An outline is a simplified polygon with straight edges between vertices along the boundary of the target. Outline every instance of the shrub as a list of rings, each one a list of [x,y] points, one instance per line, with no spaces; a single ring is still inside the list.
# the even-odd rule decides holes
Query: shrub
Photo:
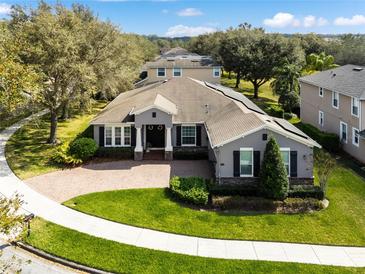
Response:
[[[288,193],[288,197],[295,198],[313,198],[317,199],[322,200],[324,199],[325,195],[324,191],[318,186],[305,186],[307,187],[299,186],[292,186]]]
[[[328,133],[320,131],[320,130],[313,126],[309,124],[301,123],[296,124],[296,126],[310,137],[315,140],[326,149],[331,152],[338,152],[340,149],[340,140],[338,135],[333,133]]]
[[[206,205],[208,202],[209,193],[207,187],[206,180],[202,178],[198,177],[188,177],[184,178],[176,176],[170,180],[170,189],[174,196],[183,201],[199,205]]]
[[[283,118],[284,112],[284,110],[279,106],[273,105],[267,109],[267,113],[272,116],[280,118]]]
[[[282,200],[287,197],[288,191],[289,182],[287,174],[278,144],[274,138],[270,137],[269,141],[267,142],[263,160],[262,168],[260,174],[259,192],[265,197],[269,198]]]
[[[54,155],[52,156],[52,160],[57,163],[60,164],[67,165],[71,165],[73,166],[81,164],[83,161],[80,159],[73,156],[69,154],[69,147],[68,143],[63,144],[65,145],[60,146]]]
[[[82,132],[78,134],[76,138],[78,139],[79,138],[94,138],[94,127],[91,125],[89,126]]]
[[[134,154],[133,148],[131,147],[99,147],[95,155],[98,157],[106,158],[121,159],[132,159]]]
[[[96,152],[98,148],[98,146],[94,140],[90,138],[78,138],[71,142],[69,148],[69,154],[76,158],[80,159],[84,161],[92,157]]]

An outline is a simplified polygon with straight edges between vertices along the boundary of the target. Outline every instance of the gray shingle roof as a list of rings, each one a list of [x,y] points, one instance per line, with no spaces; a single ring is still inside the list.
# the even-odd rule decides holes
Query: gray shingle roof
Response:
[[[300,81],[330,90],[334,91],[350,96],[356,97],[361,99],[365,99],[365,67],[361,66],[353,65],[348,64],[350,65],[346,65],[332,69],[306,76],[300,78]],[[356,68],[362,68],[362,71],[353,70]]]
[[[144,65],[144,69],[151,68],[171,68],[175,67],[188,68],[203,68],[215,66],[220,66],[214,62],[211,58],[207,57],[208,58],[176,58],[168,59],[162,58],[152,62],[148,62]]]
[[[262,111],[252,102],[247,99],[244,95],[238,96],[235,91],[227,88],[223,92],[216,89],[214,85],[186,77],[169,79],[120,94],[117,98],[112,101],[107,107],[94,118],[91,124],[98,124],[119,123],[129,121],[133,121],[133,111],[139,111],[153,107],[157,107],[167,112],[172,114],[173,123],[205,123],[207,131],[213,147],[221,145],[229,140],[239,137],[251,131],[265,127],[276,131],[286,136],[310,146],[317,146],[319,145],[303,133],[287,122],[269,116]]]

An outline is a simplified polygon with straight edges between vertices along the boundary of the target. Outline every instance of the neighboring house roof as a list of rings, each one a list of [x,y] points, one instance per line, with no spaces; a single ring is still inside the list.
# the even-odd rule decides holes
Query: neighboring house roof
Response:
[[[346,65],[332,69],[306,76],[300,78],[300,81],[330,90],[334,91],[350,96],[356,97],[365,100],[365,66],[360,66],[350,64]]]
[[[198,54],[190,52],[187,50],[183,48],[179,47],[176,47],[162,52],[161,57],[171,57],[185,55],[198,56]]]
[[[205,68],[207,67],[220,66],[214,62],[211,57],[204,57],[198,56],[200,57],[192,58],[162,58],[152,62],[148,62],[142,67],[145,69],[152,68],[171,68],[175,67],[186,68]]]
[[[148,109],[155,108],[171,114],[173,123],[205,123],[212,147],[219,146],[257,130],[265,128],[272,130],[309,146],[319,146],[317,143],[285,120],[271,117],[266,114],[243,95],[238,96],[236,92],[227,88],[222,92],[222,86],[216,85],[185,77],[180,77],[155,83],[130,91],[121,94],[116,98],[101,112],[94,118],[91,124],[105,124],[126,122],[130,122],[134,121],[134,114],[138,114]]]

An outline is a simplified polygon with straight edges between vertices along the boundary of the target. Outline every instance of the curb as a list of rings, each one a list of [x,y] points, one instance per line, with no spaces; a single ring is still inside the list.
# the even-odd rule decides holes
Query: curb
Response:
[[[57,263],[70,268],[88,273],[93,274],[112,274],[112,273],[82,265],[72,261],[70,261],[60,257],[52,255],[34,247],[23,242],[17,242],[13,244],[33,254],[43,258],[52,262]]]

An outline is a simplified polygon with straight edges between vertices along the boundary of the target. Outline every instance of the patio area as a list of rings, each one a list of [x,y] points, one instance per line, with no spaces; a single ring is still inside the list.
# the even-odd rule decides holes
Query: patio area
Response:
[[[148,161],[118,161],[86,164],[80,167],[53,172],[38,176],[25,180],[25,183],[38,192],[60,203],[68,200],[73,197],[89,193],[121,189],[138,188],[159,188],[168,187],[170,178],[174,176],[198,176],[206,178],[210,178],[214,175],[211,164],[205,160],[185,161],[181,160],[171,161],[160,161],[150,160]]]

